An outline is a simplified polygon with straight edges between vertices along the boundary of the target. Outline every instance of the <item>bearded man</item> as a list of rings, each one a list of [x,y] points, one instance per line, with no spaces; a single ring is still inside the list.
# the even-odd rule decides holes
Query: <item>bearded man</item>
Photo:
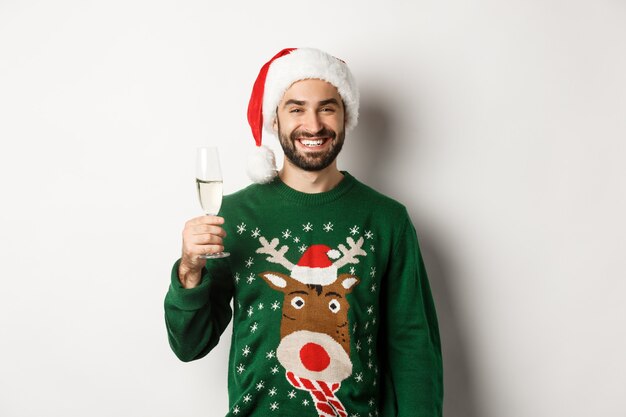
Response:
[[[380,416],[391,417],[441,417],[443,393],[441,348],[436,313],[414,226],[403,205],[361,183],[347,172],[338,170],[337,159],[347,134],[358,122],[359,94],[352,75],[345,62],[317,49],[286,49],[279,52],[261,68],[250,99],[248,118],[256,144],[261,150],[262,129],[278,136],[285,155],[281,171],[275,169],[271,152],[265,149],[248,171],[256,183],[225,197],[219,216],[202,216],[189,220],[184,226],[182,256],[173,266],[170,285],[165,301],[166,322],[171,348],[183,362],[205,357],[215,346],[231,319],[233,323],[228,377],[229,407],[227,417],[293,415],[316,417]],[[231,257],[205,260],[201,256],[222,251],[227,234],[236,238],[227,241]]]

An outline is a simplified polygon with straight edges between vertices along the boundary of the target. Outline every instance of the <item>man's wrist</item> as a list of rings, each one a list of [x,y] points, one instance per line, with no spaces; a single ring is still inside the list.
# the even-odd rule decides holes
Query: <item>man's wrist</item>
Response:
[[[194,269],[190,268],[181,262],[178,271],[178,277],[181,284],[184,288],[189,289],[193,288],[199,285],[201,281],[202,275],[202,267]]]

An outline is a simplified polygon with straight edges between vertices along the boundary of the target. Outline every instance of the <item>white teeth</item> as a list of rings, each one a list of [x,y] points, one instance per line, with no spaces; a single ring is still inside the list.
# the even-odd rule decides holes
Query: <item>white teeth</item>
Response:
[[[324,143],[322,139],[315,140],[311,140],[301,139],[301,142],[303,145],[312,147],[315,146],[319,146]]]

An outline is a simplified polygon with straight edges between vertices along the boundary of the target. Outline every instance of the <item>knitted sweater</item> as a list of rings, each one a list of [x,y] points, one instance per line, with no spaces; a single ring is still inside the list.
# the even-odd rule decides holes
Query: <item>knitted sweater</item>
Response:
[[[325,193],[307,194],[293,190],[278,179],[267,185],[252,185],[224,198],[220,215],[225,218],[226,248],[232,255],[227,258],[207,261],[201,284],[194,289],[184,289],[177,278],[178,260],[173,267],[170,287],[165,299],[165,311],[169,342],[176,355],[184,362],[202,358],[215,346],[230,320],[234,319],[229,362],[229,417],[275,417],[279,416],[326,417],[340,416],[429,417],[441,416],[443,391],[441,349],[435,308],[413,225],[404,206],[366,186],[344,171],[344,177],[337,187]]]

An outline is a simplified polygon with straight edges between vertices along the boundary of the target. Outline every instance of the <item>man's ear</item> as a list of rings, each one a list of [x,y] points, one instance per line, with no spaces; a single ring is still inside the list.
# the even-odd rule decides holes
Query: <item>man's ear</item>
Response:
[[[278,132],[278,126],[277,117],[275,117],[272,124],[272,129],[275,131],[273,132]]]

